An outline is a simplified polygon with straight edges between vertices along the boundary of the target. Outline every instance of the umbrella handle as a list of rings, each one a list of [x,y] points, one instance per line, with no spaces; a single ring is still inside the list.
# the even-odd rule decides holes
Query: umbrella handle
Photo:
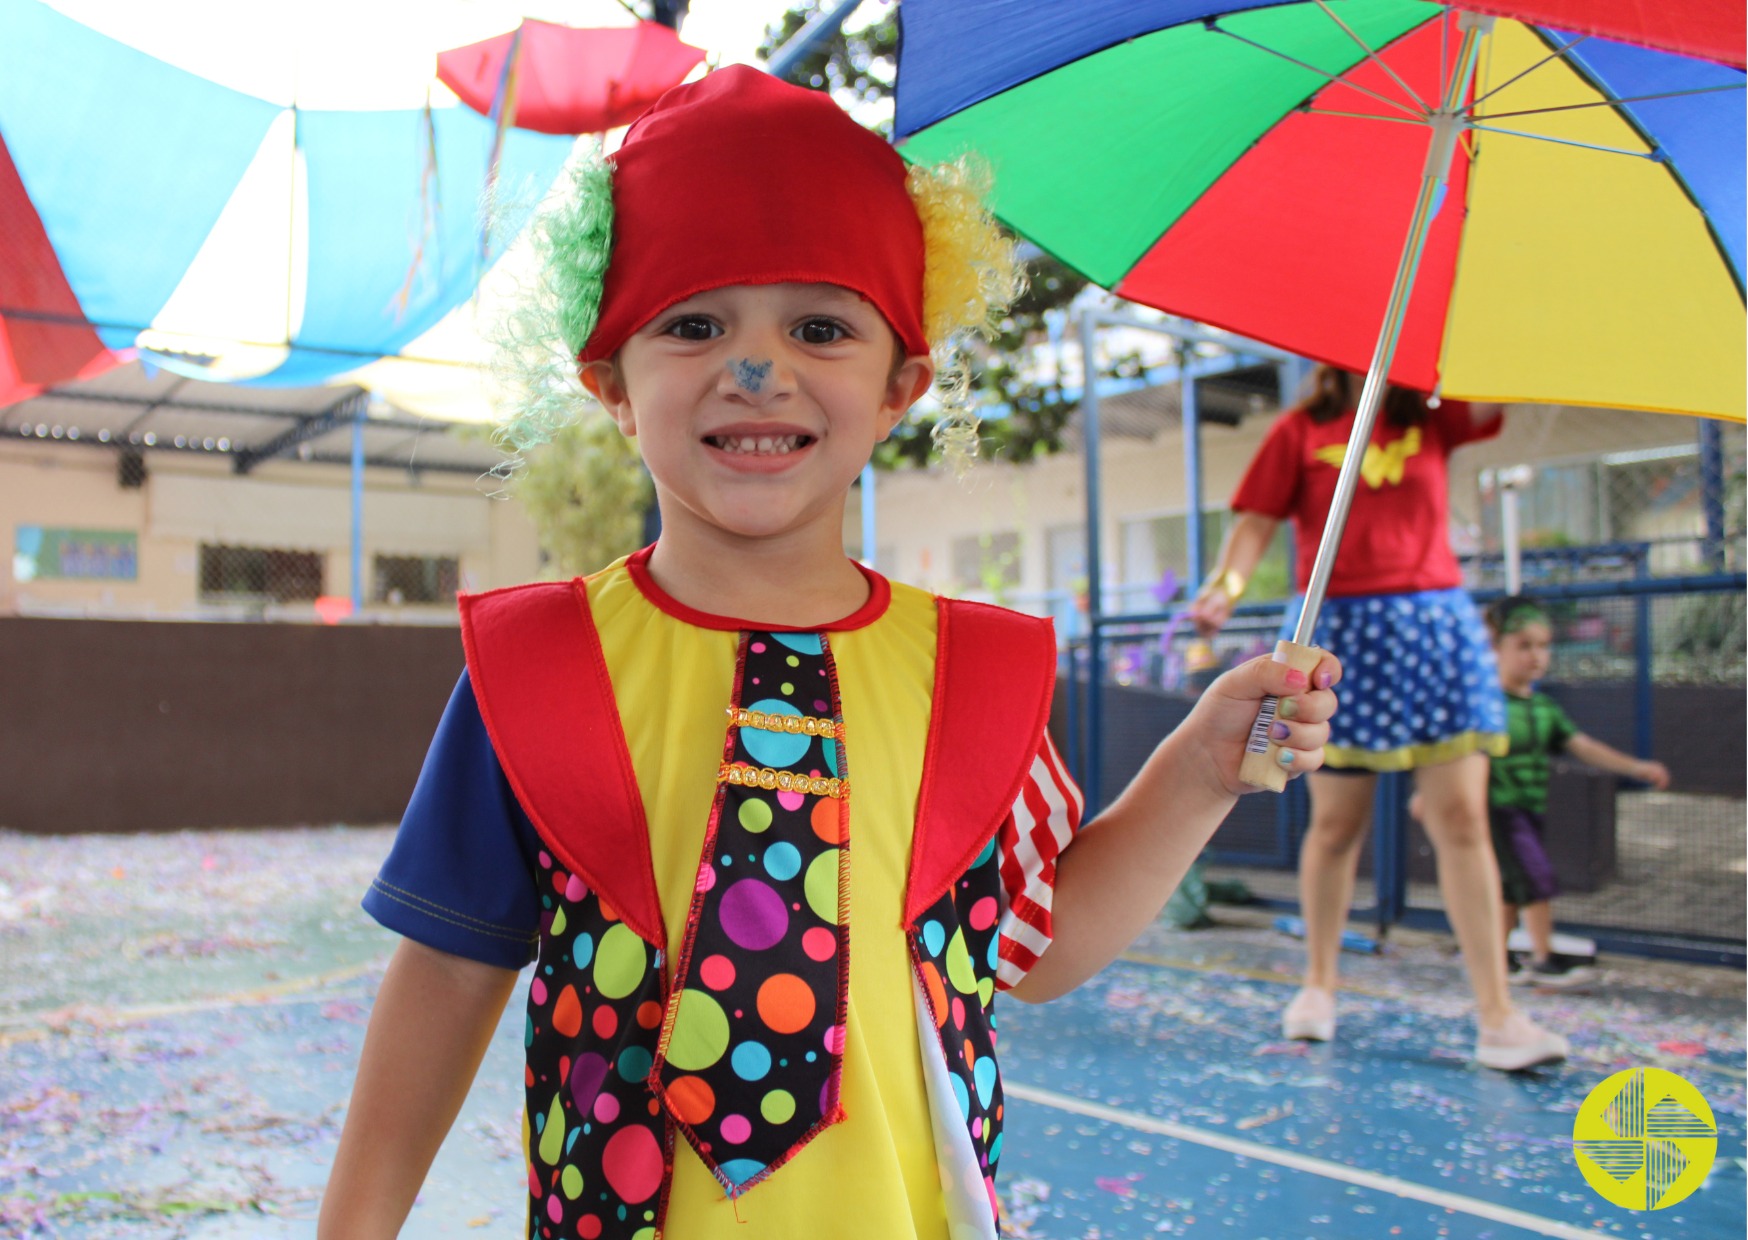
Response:
[[[1279,792],[1285,789],[1289,772],[1279,761],[1280,744],[1270,738],[1270,730],[1276,716],[1279,698],[1267,696],[1263,701],[1256,720],[1251,729],[1239,773],[1241,781],[1250,786]],[[1275,662],[1285,663],[1309,677],[1316,667],[1323,653],[1322,649],[1282,639],[1277,643],[1273,656]]]

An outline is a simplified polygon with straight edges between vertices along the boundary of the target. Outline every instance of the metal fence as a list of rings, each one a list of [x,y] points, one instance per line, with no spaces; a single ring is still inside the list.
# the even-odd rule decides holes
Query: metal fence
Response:
[[[1552,670],[1542,689],[1560,702],[1583,731],[1624,751],[1664,762],[1673,772],[1670,791],[1655,792],[1576,765],[1559,765],[1550,797],[1547,839],[1564,891],[1554,907],[1560,928],[1588,935],[1608,949],[1744,964],[1748,737],[1745,733],[1745,595],[1741,572],[1655,578],[1636,574],[1651,558],[1643,545],[1564,551],[1527,577],[1556,627]],[[1094,803],[1109,801],[1145,760],[1159,739],[1187,715],[1200,691],[1226,668],[1272,649],[1284,610],[1278,602],[1241,607],[1231,624],[1212,640],[1199,639],[1177,610],[1103,618],[1097,626],[1102,676],[1095,692],[1088,683],[1090,639],[1072,640],[1064,653],[1058,724],[1068,740],[1066,759]],[[1380,778],[1371,838],[1362,857],[1355,917],[1374,920],[1382,932],[1393,924],[1443,924],[1431,846],[1406,813],[1411,776]],[[1265,903],[1295,908],[1297,849],[1308,824],[1308,798],[1300,780],[1283,793],[1245,796],[1214,837],[1207,861],[1242,878]],[[1609,555],[1625,563],[1628,580],[1584,580]],[[1483,605],[1501,591],[1481,588],[1474,596]]]

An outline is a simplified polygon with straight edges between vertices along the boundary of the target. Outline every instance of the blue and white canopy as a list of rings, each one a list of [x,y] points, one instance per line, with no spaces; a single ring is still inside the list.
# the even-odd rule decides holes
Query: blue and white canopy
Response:
[[[482,244],[481,208],[494,136],[494,123],[458,103],[434,78],[436,51],[515,26],[527,4],[350,5],[327,0],[261,9],[227,3],[133,6],[78,0],[0,0],[0,156],[8,156],[82,314],[104,345],[192,377],[273,386],[304,386],[338,380],[384,389],[401,405],[434,414],[461,414],[457,400],[479,408],[477,366],[482,352],[469,303],[504,244]],[[510,129],[504,137],[495,180],[502,238],[511,236],[558,175],[576,140]],[[624,23],[630,18],[618,5],[566,5],[565,17]],[[0,294],[0,312],[51,321],[41,307],[8,304],[31,291]]]

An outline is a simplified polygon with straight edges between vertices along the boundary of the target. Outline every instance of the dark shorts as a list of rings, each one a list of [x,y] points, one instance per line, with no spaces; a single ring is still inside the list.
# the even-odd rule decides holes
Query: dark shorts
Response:
[[[1490,807],[1489,813],[1492,839],[1501,875],[1504,902],[1518,907],[1552,899],[1559,891],[1558,883],[1544,845],[1542,815],[1518,808]]]

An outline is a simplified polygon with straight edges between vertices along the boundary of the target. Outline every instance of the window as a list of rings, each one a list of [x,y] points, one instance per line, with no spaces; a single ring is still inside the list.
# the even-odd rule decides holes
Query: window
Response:
[[[1120,566],[1125,585],[1155,587],[1169,570],[1181,585],[1180,599],[1192,595],[1199,582],[1189,582],[1189,551],[1186,513],[1126,520],[1121,525]],[[1271,544],[1252,576],[1245,601],[1277,599],[1288,596],[1293,584],[1290,575],[1291,537],[1290,524],[1282,521]],[[1202,530],[1204,573],[1213,567],[1233,515],[1228,509],[1209,509],[1203,513]]]
[[[203,599],[218,601],[249,599],[281,603],[313,601],[323,594],[325,556],[319,552],[209,544],[201,544],[199,563],[199,589]]]
[[[434,557],[377,555],[374,559],[373,598],[377,603],[451,603],[459,589],[459,562],[457,557]]]
[[[1008,532],[956,538],[952,544],[952,562],[954,579],[963,589],[988,591],[993,594],[1018,585],[1020,580],[1020,541],[1018,532]]]
[[[1086,533],[1084,523],[1050,527],[1045,531],[1047,588],[1052,591],[1079,593],[1086,589]]]
[[[1710,553],[1701,458],[1695,444],[1676,444],[1537,465],[1517,494],[1520,546],[1526,554],[1526,581],[1617,577],[1647,565],[1653,574],[1704,571]],[[1490,469],[1479,472],[1481,530],[1484,548],[1496,553],[1503,550],[1502,494],[1499,473]],[[1597,547],[1614,547],[1616,552],[1598,553]]]

